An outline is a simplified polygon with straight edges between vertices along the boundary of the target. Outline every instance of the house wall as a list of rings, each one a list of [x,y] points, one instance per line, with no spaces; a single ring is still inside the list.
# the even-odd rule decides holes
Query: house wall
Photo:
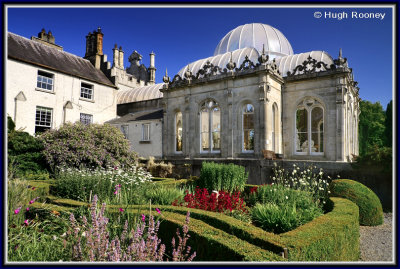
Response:
[[[52,118],[52,128],[58,128],[65,122],[75,122],[80,120],[80,113],[84,113],[93,115],[93,123],[102,123],[116,117],[116,89],[112,87],[96,83],[36,66],[13,60],[7,58],[6,69],[6,96],[7,114],[13,118],[16,124],[16,129],[21,129],[33,135],[35,131],[35,122],[36,106],[48,107],[53,109]],[[54,92],[49,92],[37,88],[37,79],[38,69],[53,74],[54,74]],[[93,101],[87,101],[80,98],[81,82],[93,85]],[[15,100],[15,97],[22,91],[27,100]],[[72,105],[72,109],[64,108],[64,105],[69,101]]]
[[[137,153],[141,157],[147,158],[150,156],[161,158],[162,156],[162,122],[161,118],[156,120],[133,121],[131,122],[125,123],[111,124],[121,129],[123,125],[128,126],[128,131],[127,138],[130,143],[131,150]],[[142,141],[142,124],[150,124],[150,141]]]

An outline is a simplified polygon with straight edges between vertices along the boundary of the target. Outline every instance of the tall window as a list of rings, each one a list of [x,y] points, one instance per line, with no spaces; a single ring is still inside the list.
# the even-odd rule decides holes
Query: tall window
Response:
[[[182,124],[182,114],[181,112],[177,112],[175,115],[175,151],[177,152],[181,152],[182,150],[182,131],[183,133]]]
[[[220,151],[220,146],[221,148],[220,141],[220,114],[221,116],[219,105],[215,101],[209,100],[204,102],[201,106],[200,114],[201,134],[201,149],[203,152],[207,152]]]
[[[147,124],[142,124],[142,141],[150,141],[150,123],[145,123]]]
[[[86,125],[92,124],[93,120],[93,115],[90,114],[80,113],[80,122]]]
[[[274,152],[278,152],[279,148],[279,138],[278,134],[279,130],[279,120],[278,107],[276,103],[274,103],[272,107],[272,149]]]
[[[42,132],[43,132],[51,128],[52,122],[52,112],[53,110],[54,109],[45,107],[37,106],[36,108],[35,127],[35,133]]]
[[[255,134],[254,125],[254,107],[250,104],[246,104],[243,108],[243,115],[242,119],[243,125],[243,131],[242,135],[243,139],[242,143],[243,149],[244,152],[249,151],[254,151],[254,132]]]
[[[312,98],[307,98],[299,104],[296,113],[296,135],[295,139],[296,143],[296,154],[312,154],[316,155],[320,154],[324,152],[324,112],[321,104],[316,100]]]
[[[84,99],[93,100],[93,85],[88,84],[84,83],[81,83],[81,90],[80,97]]]
[[[53,91],[54,79],[54,75],[49,73],[38,70],[37,81],[37,88],[43,89],[49,91]]]
[[[126,139],[128,139],[129,130],[129,126],[127,125],[121,125],[121,131]]]

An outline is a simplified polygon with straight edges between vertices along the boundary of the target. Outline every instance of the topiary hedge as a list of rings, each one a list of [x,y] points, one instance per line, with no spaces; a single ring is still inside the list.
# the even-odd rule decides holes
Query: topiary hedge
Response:
[[[382,205],[379,199],[375,193],[370,189],[364,185],[356,181],[351,180],[347,179],[339,179],[337,180],[333,180],[330,186],[331,196],[342,197],[350,200],[358,205],[359,209],[359,221],[360,225],[370,226],[374,226],[379,225],[383,223],[383,214]]]
[[[187,210],[191,212],[190,229],[191,241],[189,245],[199,253],[196,260],[211,261],[285,261],[280,254],[283,250],[287,250],[289,261],[357,261],[359,257],[359,238],[358,205],[346,199],[333,197],[330,201],[332,202],[332,211],[290,232],[278,235],[266,232],[259,228],[254,227],[226,215],[219,213],[181,207],[152,205],[153,209],[157,207],[161,210],[163,219],[159,234],[164,235],[164,239],[170,240],[172,231],[176,231],[177,227],[183,226]],[[124,207],[128,213],[143,213],[143,206],[137,205]],[[107,205],[107,211],[119,213],[120,205]],[[76,205],[64,200],[58,204],[73,206]],[[34,206],[40,208],[40,203]],[[71,210],[71,206],[64,209]],[[61,210],[61,206],[56,209]],[[49,207],[49,204],[43,206]]]
[[[288,249],[288,259],[291,261],[359,261],[359,233],[358,208],[356,204],[346,199],[340,198],[330,198],[334,204],[332,211],[315,219],[314,220],[291,231],[281,235],[282,244],[286,245]]]

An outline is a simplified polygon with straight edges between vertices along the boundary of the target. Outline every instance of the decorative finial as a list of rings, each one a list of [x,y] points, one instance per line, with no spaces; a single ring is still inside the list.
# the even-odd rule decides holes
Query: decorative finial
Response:
[[[340,48],[339,53],[339,58],[342,58],[342,48]]]
[[[233,54],[231,51],[231,55],[230,60],[226,66],[228,70],[232,71],[236,66],[236,63],[233,62]]]
[[[167,68],[166,67],[165,76],[163,78],[163,82],[167,84],[170,82],[170,79],[167,72]]]
[[[190,66],[188,65],[187,69],[184,75],[185,77],[189,79],[192,75],[192,72],[190,70]]]
[[[118,48],[117,44],[115,44],[114,47],[116,50]]]
[[[265,55],[265,46],[263,43],[263,46],[262,53],[258,59],[259,63],[262,64],[266,64],[269,59],[269,56],[267,55]]]
[[[262,52],[263,56],[265,53],[265,44],[263,42],[263,47]]]

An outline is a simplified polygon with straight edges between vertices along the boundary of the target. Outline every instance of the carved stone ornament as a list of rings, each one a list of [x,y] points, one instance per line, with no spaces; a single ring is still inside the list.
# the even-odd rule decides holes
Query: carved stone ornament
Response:
[[[287,73],[287,77],[290,77],[295,75],[304,74],[308,74],[318,72],[315,70],[324,68],[325,71],[332,70],[336,69],[336,66],[332,64],[332,65],[329,66],[325,63],[321,61],[318,61],[310,56],[308,56],[306,61],[294,68],[293,72],[288,71]]]

